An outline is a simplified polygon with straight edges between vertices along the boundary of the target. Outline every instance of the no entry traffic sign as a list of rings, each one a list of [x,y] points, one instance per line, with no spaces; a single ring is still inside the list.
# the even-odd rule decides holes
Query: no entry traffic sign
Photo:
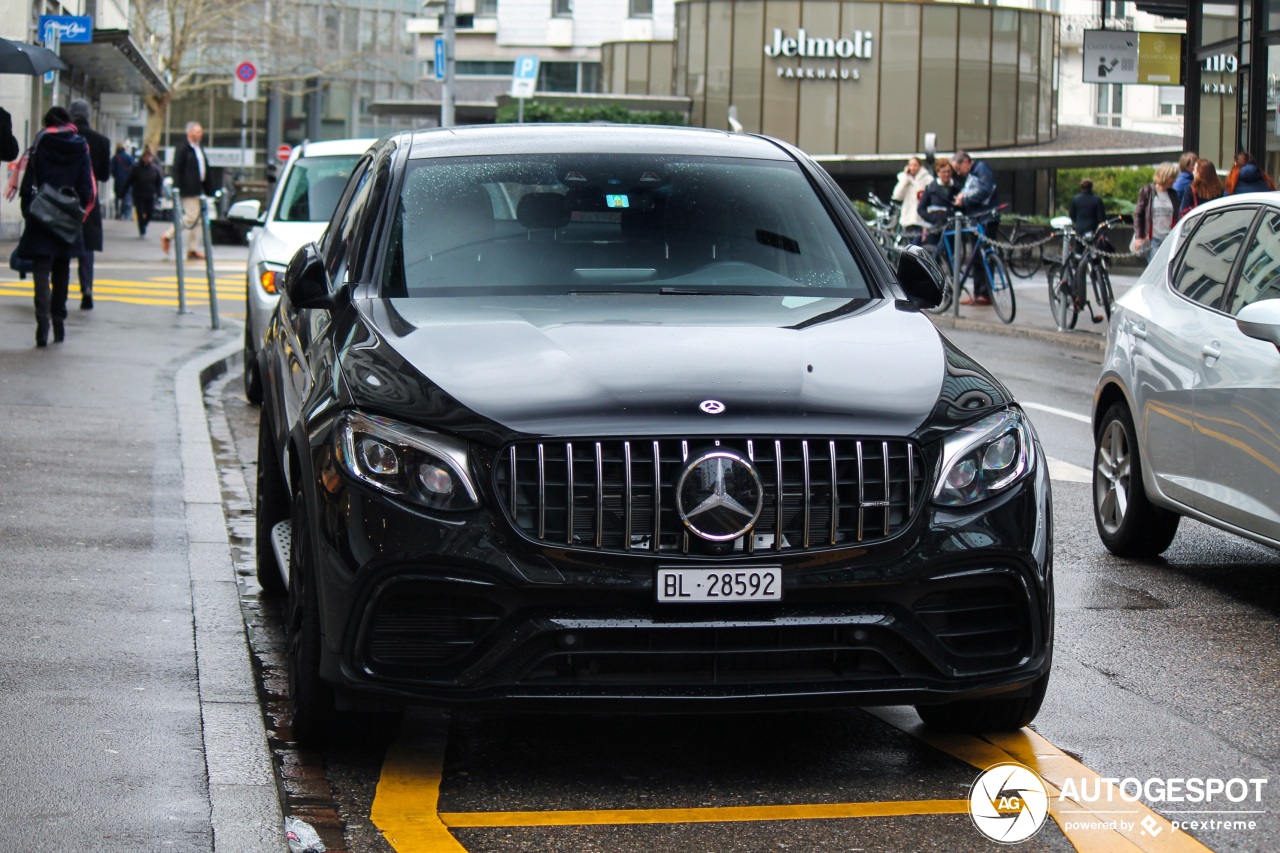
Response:
[[[287,144],[280,144],[277,149],[277,159],[282,162],[287,161],[291,153],[292,147]]]

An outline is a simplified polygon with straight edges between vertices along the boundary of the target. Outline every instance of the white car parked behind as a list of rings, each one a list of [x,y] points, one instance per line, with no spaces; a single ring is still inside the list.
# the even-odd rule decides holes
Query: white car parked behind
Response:
[[[250,251],[248,260],[244,360],[244,380],[246,394],[251,403],[260,404],[262,392],[257,367],[257,355],[268,321],[278,302],[278,289],[288,264],[299,247],[319,239],[327,226],[354,164],[376,139],[343,139],[303,143],[294,148],[281,173],[265,214],[259,201],[251,200],[235,203],[228,212],[228,219],[254,223],[256,227],[250,233]]]

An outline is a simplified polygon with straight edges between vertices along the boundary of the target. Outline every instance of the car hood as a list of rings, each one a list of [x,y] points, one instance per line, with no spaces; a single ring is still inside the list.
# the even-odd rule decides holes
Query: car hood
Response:
[[[625,296],[615,294],[492,300],[475,297],[362,301],[359,307],[364,323],[353,331],[339,358],[352,405],[452,432],[505,441],[517,434],[557,436],[679,434],[902,435],[914,433],[936,409],[948,370],[948,349],[926,316],[901,302],[767,297]]]
[[[308,243],[319,240],[327,226],[327,222],[282,222],[272,221],[259,230],[252,249],[252,258],[254,262],[265,261],[283,265],[287,265],[299,248]]]

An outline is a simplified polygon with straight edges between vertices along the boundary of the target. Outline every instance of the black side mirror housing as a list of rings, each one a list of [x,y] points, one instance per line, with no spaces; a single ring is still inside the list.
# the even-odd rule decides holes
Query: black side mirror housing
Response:
[[[946,287],[946,280],[943,272],[934,259],[922,246],[914,245],[907,247],[900,256],[898,266],[898,279],[904,291],[913,304],[922,309],[935,307],[941,303]]]
[[[317,245],[311,242],[298,250],[291,260],[285,276],[285,291],[294,309],[318,309],[333,310],[337,305],[330,287],[330,281]]]

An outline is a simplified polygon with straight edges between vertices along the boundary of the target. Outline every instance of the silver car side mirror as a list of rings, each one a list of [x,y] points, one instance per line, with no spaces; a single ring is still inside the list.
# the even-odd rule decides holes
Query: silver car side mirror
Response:
[[[1249,304],[1238,312],[1236,322],[1242,333],[1249,337],[1269,342],[1280,349],[1280,298],[1272,298]]]

